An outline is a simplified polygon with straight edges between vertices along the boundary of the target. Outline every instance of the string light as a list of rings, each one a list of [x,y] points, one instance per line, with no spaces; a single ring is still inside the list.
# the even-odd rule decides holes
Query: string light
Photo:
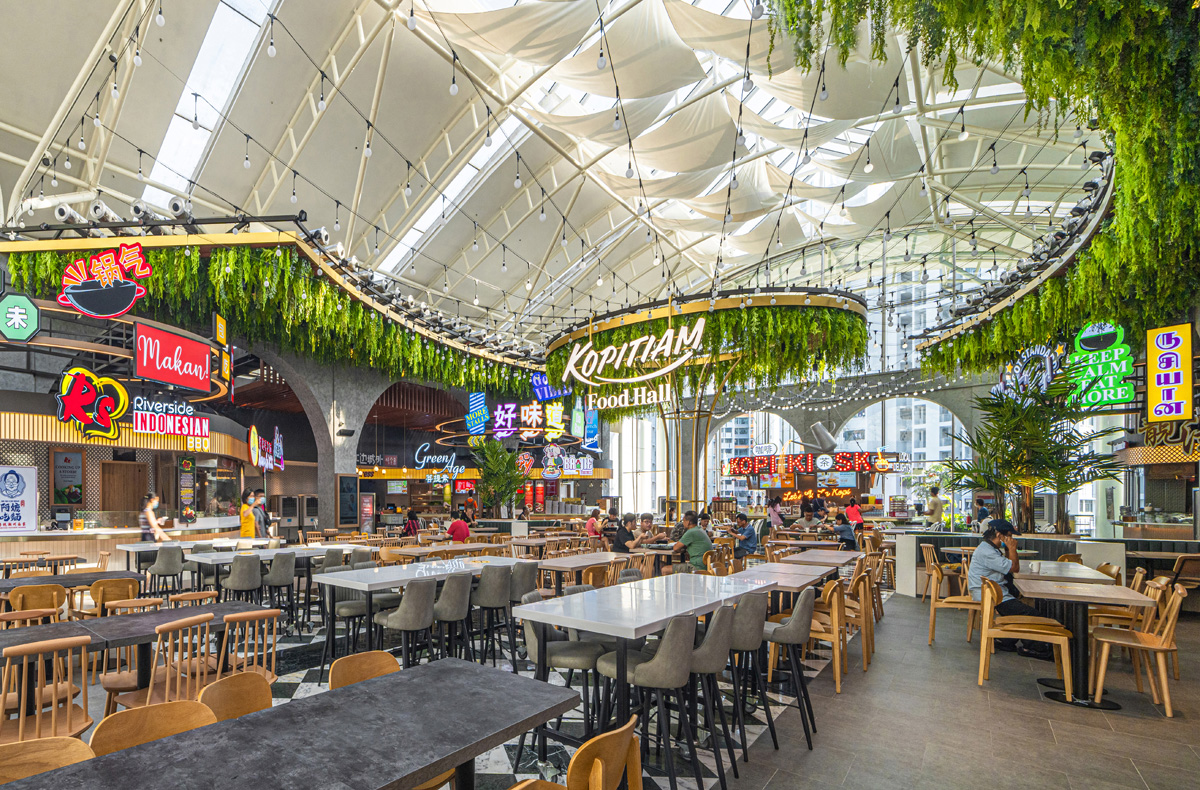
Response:
[[[295,170],[293,170],[293,182],[291,195],[290,200],[291,204],[296,204],[298,200],[296,190],[296,184],[297,174]]]
[[[251,163],[248,152],[249,151],[250,135],[246,133],[245,138],[245,151],[243,163],[243,169],[251,169]],[[139,165],[139,174],[140,172],[140,163]]]
[[[407,26],[410,31],[415,30],[417,26],[417,21],[415,15],[415,3],[410,3],[410,12],[406,22]]]
[[[965,105],[963,105],[959,111],[961,122],[960,131],[957,138],[960,142],[968,139],[970,135],[965,126]]]
[[[363,156],[368,159],[372,157],[371,140],[372,135],[371,133],[372,127],[369,121],[367,123],[367,135],[363,152]]]
[[[520,161],[521,159],[519,151],[516,155],[516,171],[514,181],[514,188],[520,189],[522,185],[522,181],[520,173]]]
[[[452,80],[449,89],[450,96],[456,96],[459,91],[456,81],[456,72],[457,54],[452,52]]]
[[[324,91],[325,75],[323,70],[320,75],[320,90],[319,99],[317,105],[319,112],[324,112],[327,106],[326,103]]]
[[[334,228],[335,232],[339,231],[341,230],[340,221],[340,201],[335,201],[335,217]]]
[[[193,92],[194,104],[194,112],[192,124],[193,130],[197,130],[201,127],[198,118],[198,93]]]
[[[274,58],[276,54],[276,48],[274,42],[273,29],[274,15],[270,15],[269,41],[267,49],[267,53],[270,58]]]
[[[155,19],[157,26],[162,27],[165,25],[165,17],[163,11],[162,4],[161,0],[160,0],[158,10]]]

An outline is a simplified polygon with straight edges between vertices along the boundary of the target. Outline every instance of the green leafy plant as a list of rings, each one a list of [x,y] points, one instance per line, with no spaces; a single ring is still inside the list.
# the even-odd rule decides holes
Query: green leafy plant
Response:
[[[203,256],[196,247],[144,248],[154,274],[141,281],[148,294],[136,304],[133,313],[207,334],[214,310],[227,318],[232,335],[241,341],[272,343],[285,350],[329,364],[345,363],[371,367],[390,377],[417,379],[448,386],[525,396],[532,392],[528,372],[508,365],[495,364],[437,343],[389,320],[322,277],[314,276],[312,265],[298,258],[294,247],[216,247]],[[64,252],[11,253],[8,262],[13,288],[53,300],[60,288],[63,271],[79,254]]]
[[[1100,2],[1067,0],[772,0],[771,27],[791,40],[795,62],[811,67],[824,60],[826,42],[843,64],[857,45],[860,27],[868,30],[871,56],[883,58],[885,37],[901,29],[926,65],[940,68],[945,84],[956,89],[955,71],[961,56],[976,64],[995,64],[1021,76],[1030,112],[1061,118],[1072,112],[1085,124],[1106,130],[1116,157],[1116,189],[1112,218],[1078,257],[1068,276],[1045,283],[991,321],[937,345],[923,360],[928,369],[944,373],[993,369],[1029,345],[1045,343],[1094,320],[1123,324],[1135,339],[1147,328],[1170,323],[1196,303],[1200,274],[1196,263],[1200,241],[1200,107],[1200,13],[1191,0]],[[1085,133],[1090,151],[1102,145],[1097,133]]]
[[[479,470],[480,477],[477,483],[477,488],[483,507],[495,510],[498,506],[509,503],[518,490],[525,485],[527,479],[517,463],[518,451],[507,449],[499,440],[486,440],[473,453],[476,466]]]

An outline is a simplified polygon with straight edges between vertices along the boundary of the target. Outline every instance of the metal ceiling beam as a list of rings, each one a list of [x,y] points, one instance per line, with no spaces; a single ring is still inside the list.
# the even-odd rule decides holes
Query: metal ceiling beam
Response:
[[[384,47],[380,60],[369,113],[368,125],[364,132],[364,143],[360,152],[359,163],[352,202],[351,212],[347,219],[346,238],[352,238],[359,209],[369,158],[367,154],[377,118],[392,47],[395,35],[395,15],[388,15],[391,19],[391,28],[384,40]]]

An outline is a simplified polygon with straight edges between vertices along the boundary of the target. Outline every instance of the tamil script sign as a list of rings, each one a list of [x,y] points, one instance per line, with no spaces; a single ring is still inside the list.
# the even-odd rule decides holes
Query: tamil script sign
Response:
[[[1148,330],[1146,347],[1147,351],[1147,421],[1192,420],[1194,399],[1192,353],[1192,325],[1188,323]]]

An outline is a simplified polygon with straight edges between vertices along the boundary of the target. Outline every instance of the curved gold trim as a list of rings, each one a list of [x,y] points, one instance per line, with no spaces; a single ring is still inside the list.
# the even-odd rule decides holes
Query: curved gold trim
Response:
[[[669,317],[709,312],[709,298],[702,298],[681,304],[674,309],[665,305],[621,315],[584,327],[550,342],[546,349],[548,353],[592,333]],[[794,306],[802,309],[815,308],[846,309],[866,318],[866,307],[854,299],[849,297],[844,303],[839,303],[836,297],[825,294],[803,292],[770,292],[740,296],[718,298],[712,311],[739,309],[744,298],[762,299],[767,307]],[[769,305],[769,299],[773,296],[777,304]],[[805,304],[804,299],[811,299],[811,304]]]

